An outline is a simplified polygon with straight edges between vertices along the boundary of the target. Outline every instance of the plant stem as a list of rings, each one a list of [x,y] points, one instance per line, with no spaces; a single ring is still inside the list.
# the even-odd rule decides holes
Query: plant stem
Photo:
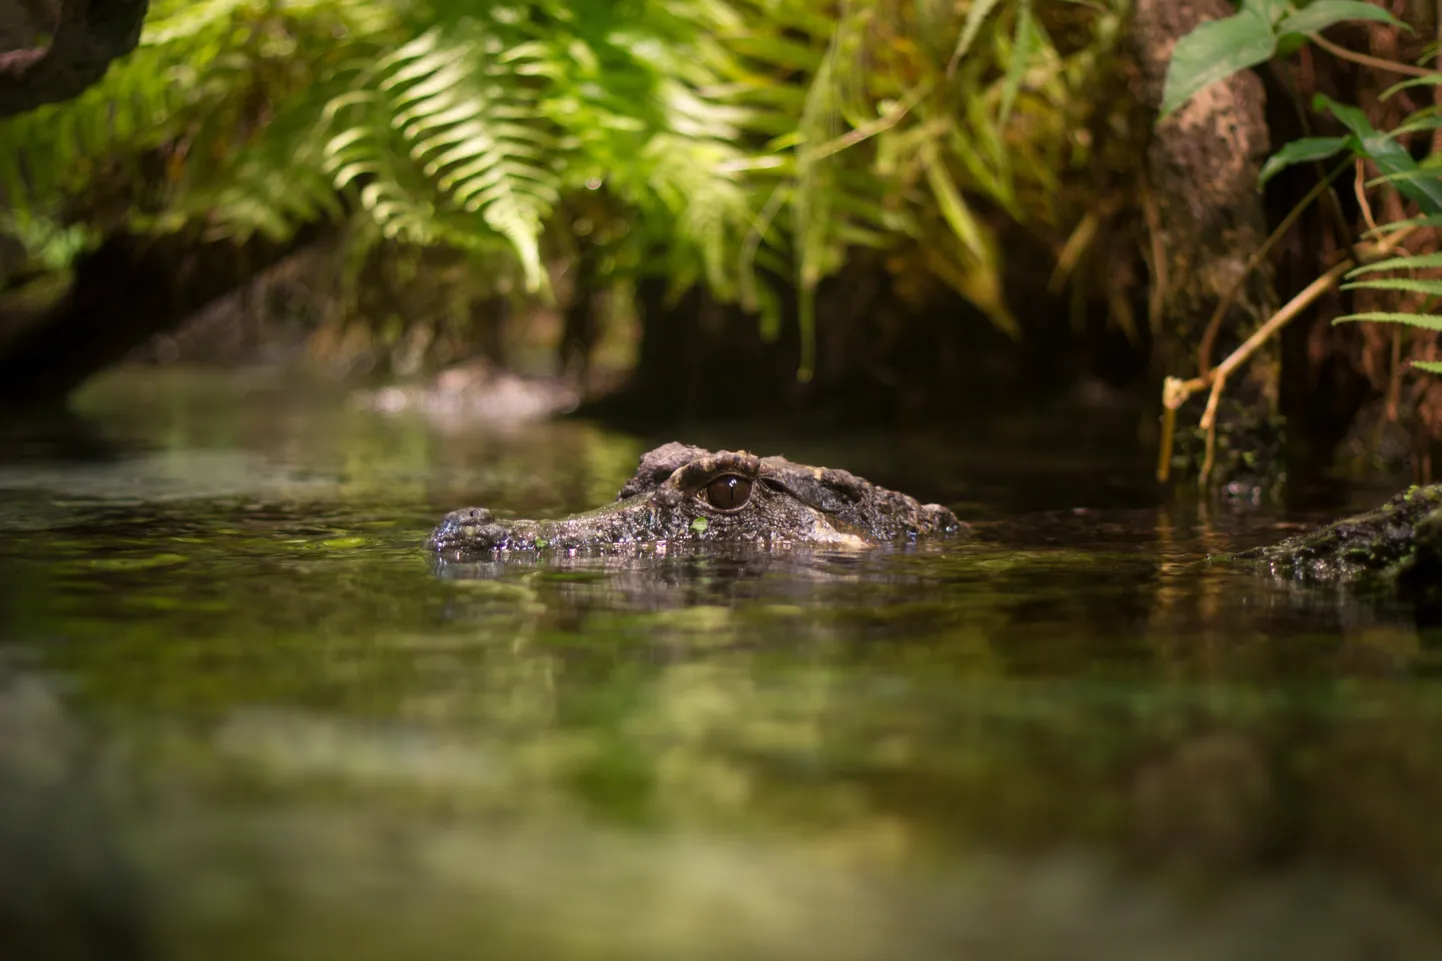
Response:
[[[1163,389],[1163,404],[1173,412],[1196,392],[1211,387],[1206,410],[1199,424],[1207,433],[1207,452],[1199,477],[1200,483],[1204,485],[1210,477],[1215,447],[1216,413],[1226,378],[1264,343],[1325,292],[1335,286],[1341,277],[1357,264],[1353,259],[1346,258],[1331,268],[1296,295],[1215,368],[1187,381],[1172,377],[1165,378]],[[1398,231],[1387,240],[1359,251],[1363,262],[1373,261],[1391,254],[1416,227],[1410,226]],[[1158,479],[1165,480],[1168,472],[1162,468],[1170,457],[1170,451],[1165,449],[1159,463]],[[1170,431],[1164,430],[1164,438],[1170,440]]]
[[[1420,77],[1430,77],[1436,72],[1431,69],[1389,60],[1351,51],[1327,40],[1318,33],[1306,34],[1310,40],[1336,57],[1378,69],[1409,76]]]
[[[1286,233],[1310,204],[1327,190],[1332,182],[1346,167],[1345,160],[1320,181],[1297,203],[1247,261],[1240,275],[1222,297],[1209,321],[1198,346],[1198,365],[1200,374],[1205,374],[1210,367],[1210,356],[1223,319],[1246,280],[1272,248]]]
[[[1206,456],[1199,477],[1200,484],[1206,485],[1213,467],[1216,427],[1215,420],[1221,393],[1227,378],[1234,369],[1244,362],[1264,343],[1298,314],[1336,284],[1341,277],[1355,265],[1349,259],[1341,262],[1306,287],[1252,334],[1248,339],[1211,372],[1211,391],[1206,409],[1199,425],[1207,432]]]

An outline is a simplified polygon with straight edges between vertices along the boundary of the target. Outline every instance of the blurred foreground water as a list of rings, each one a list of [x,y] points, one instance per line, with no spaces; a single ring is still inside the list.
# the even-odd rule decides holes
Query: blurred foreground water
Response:
[[[1307,522],[1380,501],[1385,492],[1332,493],[1304,511],[1165,500],[1147,477],[1147,455],[1041,418],[921,435],[790,436],[774,423],[641,439],[572,423],[470,429],[360,410],[335,393],[258,374],[124,370],[87,391],[76,423],[9,428],[0,467],[0,957],[151,959],[817,959],[1373,959],[1442,957],[1442,636],[1417,630],[1406,607],[1278,583],[1200,563],[1208,553],[1274,540]],[[868,553],[738,550],[435,565],[420,544],[444,511],[472,503],[523,516],[552,516],[610,501],[644,449],[671,438],[836,466],[952,507],[977,527],[972,540]]]

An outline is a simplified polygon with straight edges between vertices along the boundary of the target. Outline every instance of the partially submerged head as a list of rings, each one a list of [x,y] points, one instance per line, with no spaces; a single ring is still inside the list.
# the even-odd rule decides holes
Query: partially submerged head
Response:
[[[681,541],[791,542],[860,548],[896,540],[955,533],[963,527],[950,510],[935,504],[921,505],[913,498],[872,484],[845,471],[795,464],[780,457],[761,458],[745,452],[714,452],[672,442],[645,454],[635,474],[623,487],[615,503],[596,510],[556,520],[499,522],[482,507],[449,513],[429,540],[433,549],[461,553],[555,548],[586,549]]]

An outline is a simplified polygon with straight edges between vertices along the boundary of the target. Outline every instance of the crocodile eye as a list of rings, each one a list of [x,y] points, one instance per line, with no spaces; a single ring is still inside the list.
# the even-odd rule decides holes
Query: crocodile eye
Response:
[[[744,477],[728,474],[716,478],[709,482],[705,489],[705,499],[713,507],[719,510],[735,510],[745,505],[749,499],[752,489],[752,481]]]

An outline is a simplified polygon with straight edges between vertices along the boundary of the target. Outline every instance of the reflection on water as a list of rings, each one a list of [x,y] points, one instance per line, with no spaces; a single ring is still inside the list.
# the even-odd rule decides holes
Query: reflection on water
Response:
[[[303,385],[153,371],[118,375],[82,401],[96,435],[85,449],[27,440],[0,464],[0,940],[7,958],[205,958],[948,959],[961,957],[1125,959],[1434,958],[1442,951],[1442,716],[1436,636],[1418,631],[1405,607],[1272,583],[1200,563],[1206,553],[1280,537],[1281,511],[1159,503],[1139,463],[1056,446],[1056,471],[988,436],[796,440],[766,430],[684,438],[816,460],[954,504],[978,529],[969,541],[869,552],[716,550],[444,564],[418,548],[439,515],[467,503],[538,517],[610,500],[649,442],[569,423],[469,433],[366,412]]]

